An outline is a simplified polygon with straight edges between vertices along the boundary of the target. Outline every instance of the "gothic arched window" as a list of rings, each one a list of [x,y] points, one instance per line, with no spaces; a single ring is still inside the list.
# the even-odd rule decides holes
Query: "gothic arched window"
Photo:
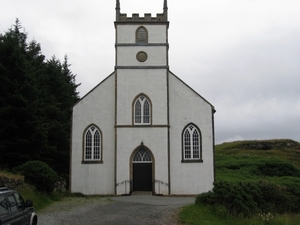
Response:
[[[101,161],[102,159],[102,142],[101,144],[102,138],[101,131],[94,125],[90,125],[86,130],[84,134],[84,161]]]
[[[202,161],[202,148],[201,137],[201,133],[199,129],[196,125],[192,124],[188,124],[184,129],[182,133],[182,161],[190,161],[188,160]]]
[[[136,43],[148,43],[148,33],[145,27],[142,26],[140,27],[136,30]]]
[[[149,151],[145,150],[147,149],[142,148],[138,150],[135,154],[133,158],[133,162],[152,162],[152,159],[150,154]]]
[[[150,124],[151,122],[151,105],[150,101],[146,96],[142,94],[143,95],[139,95],[134,102],[133,106],[134,118],[134,123],[135,125],[139,125]]]

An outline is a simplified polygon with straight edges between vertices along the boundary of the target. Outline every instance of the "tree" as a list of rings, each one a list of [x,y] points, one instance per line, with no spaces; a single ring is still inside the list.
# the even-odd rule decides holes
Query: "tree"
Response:
[[[46,61],[44,56],[41,52],[40,44],[35,41],[27,42],[27,35],[25,31],[21,31],[22,27],[17,19],[15,25],[4,34],[0,34],[0,147],[1,151],[0,160],[1,165],[10,168],[21,165],[30,160],[40,160],[45,162],[59,173],[68,173],[70,127],[70,108],[79,98],[76,88],[80,85],[75,83],[75,75],[70,71],[67,56],[65,56],[63,64],[54,57]]]

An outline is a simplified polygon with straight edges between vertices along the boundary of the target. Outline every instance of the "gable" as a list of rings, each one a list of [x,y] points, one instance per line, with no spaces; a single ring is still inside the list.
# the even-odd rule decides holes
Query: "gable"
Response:
[[[191,97],[198,99],[197,102],[201,102],[201,104],[207,105],[209,108],[210,106],[214,113],[215,111],[215,110],[214,106],[197,92],[193,89],[177,76],[173,73],[170,70],[169,73],[169,78],[170,92],[170,96],[174,95],[181,98],[182,100],[187,99],[188,99]]]
[[[86,94],[78,101],[73,105],[73,108],[78,104],[86,99],[88,99],[92,98],[93,95],[97,95],[101,94],[100,88],[110,88],[107,86],[111,86],[111,82],[110,81],[112,78],[114,82],[114,78],[115,72],[112,72],[112,73],[99,83]],[[114,86],[110,87],[113,88],[113,87]]]

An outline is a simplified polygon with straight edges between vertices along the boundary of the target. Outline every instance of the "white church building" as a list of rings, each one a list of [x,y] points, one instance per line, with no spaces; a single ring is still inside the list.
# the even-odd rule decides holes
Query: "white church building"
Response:
[[[136,191],[148,191],[154,194],[173,195],[192,195],[210,191],[213,187],[214,177],[214,117],[215,109],[212,105],[169,70],[168,53],[169,48],[168,37],[168,30],[169,26],[167,0],[164,0],[163,12],[153,17],[149,14],[144,14],[144,18],[134,13],[131,18],[120,12],[120,1],[116,0],[115,38],[115,70],[76,103],[72,110],[70,181],[70,188],[72,193],[80,193],[88,195],[126,195]]]

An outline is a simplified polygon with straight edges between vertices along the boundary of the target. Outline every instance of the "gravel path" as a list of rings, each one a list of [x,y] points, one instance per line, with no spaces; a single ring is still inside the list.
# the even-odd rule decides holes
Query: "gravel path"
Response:
[[[129,196],[127,197],[115,197],[111,198],[107,197],[85,197],[67,198],[63,201],[54,203],[48,207],[38,212],[39,221],[38,225],[80,225],[84,224],[91,225],[133,225],[137,224],[154,225],[173,225],[180,224],[178,216],[178,213],[183,205],[194,203],[194,198],[161,197],[149,196]]]

